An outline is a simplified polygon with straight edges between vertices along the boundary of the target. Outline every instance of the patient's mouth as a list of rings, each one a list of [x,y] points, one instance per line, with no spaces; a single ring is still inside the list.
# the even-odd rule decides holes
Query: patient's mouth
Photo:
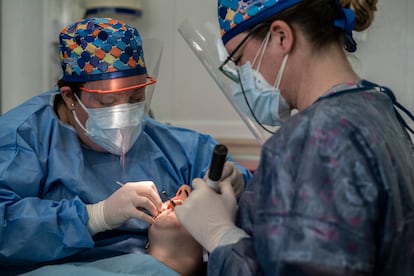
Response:
[[[170,198],[165,190],[163,191],[162,192],[162,193],[170,202],[173,207],[177,206],[176,205],[174,201]]]

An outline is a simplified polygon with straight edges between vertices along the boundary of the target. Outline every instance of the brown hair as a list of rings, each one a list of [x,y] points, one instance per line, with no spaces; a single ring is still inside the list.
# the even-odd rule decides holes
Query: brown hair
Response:
[[[345,8],[349,8],[353,10],[354,11],[356,16],[355,31],[362,31],[368,28],[372,23],[374,19],[374,14],[377,10],[377,0],[339,0],[340,5]]]
[[[302,31],[314,48],[317,51],[333,43],[338,43],[344,45],[345,32],[334,26],[334,22],[338,17],[338,8],[335,0],[304,0],[298,4],[279,13],[262,23],[266,26],[255,32],[254,36],[259,37],[264,37],[268,31],[268,27],[274,20],[282,20],[290,25],[298,28]],[[355,14],[355,31],[362,31],[366,29],[372,24],[376,9],[377,0],[339,0],[339,5],[345,8],[349,8],[353,10]]]
[[[65,86],[69,86],[71,88],[72,92],[77,94],[79,96],[81,86],[82,88],[84,84],[84,82],[69,82],[62,79],[61,79],[57,82],[57,86],[60,88],[64,87]]]

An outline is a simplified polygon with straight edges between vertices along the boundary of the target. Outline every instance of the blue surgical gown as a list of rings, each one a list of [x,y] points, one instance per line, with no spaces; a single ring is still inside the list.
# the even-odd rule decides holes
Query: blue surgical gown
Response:
[[[390,97],[383,93],[363,85],[356,90],[342,91],[320,99],[308,108],[289,119],[265,144],[262,150],[260,164],[246,190],[240,197],[237,224],[251,236],[233,244],[216,248],[209,257],[208,270],[211,275],[350,275],[355,271],[363,273],[357,275],[414,275],[414,155],[413,146],[406,131],[397,119]]]
[[[216,141],[212,137],[191,130],[174,127],[146,118],[145,127],[142,134],[123,160],[112,154],[93,151],[81,146],[74,128],[59,120],[53,108],[53,102],[59,90],[55,89],[31,99],[0,117],[0,266],[1,271],[27,269],[34,265],[62,262],[95,260],[127,253],[145,252],[144,248],[147,241],[147,223],[136,219],[131,219],[120,228],[91,236],[87,228],[88,215],[85,204],[96,203],[105,199],[120,187],[116,182],[123,182],[150,180],[155,183],[160,194],[164,189],[170,195],[174,195],[182,184],[191,184],[192,178],[203,177],[208,168]],[[245,183],[250,177],[249,171],[240,167],[245,177]]]

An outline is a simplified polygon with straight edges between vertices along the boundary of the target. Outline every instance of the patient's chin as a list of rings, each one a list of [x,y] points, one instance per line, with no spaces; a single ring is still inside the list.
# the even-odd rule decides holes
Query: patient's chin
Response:
[[[181,226],[176,217],[174,212],[170,211],[166,212],[161,213],[158,217],[157,217],[152,225],[152,227],[156,228],[160,227],[161,228],[181,228]]]

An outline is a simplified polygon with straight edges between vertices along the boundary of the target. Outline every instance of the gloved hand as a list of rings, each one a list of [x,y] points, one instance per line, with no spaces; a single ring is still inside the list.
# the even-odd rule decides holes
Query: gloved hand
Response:
[[[153,217],[159,214],[162,204],[161,200],[155,185],[152,181],[143,181],[139,182],[128,182],[106,199],[95,204],[90,204],[86,205],[89,217],[88,228],[92,235],[99,232],[116,228],[120,226],[125,222],[131,218],[135,218],[143,220],[151,224],[153,223]],[[152,217],[144,212],[146,209],[152,216]]]
[[[212,252],[218,246],[237,242],[239,239],[249,236],[241,229],[237,228],[234,224],[235,216],[237,208],[237,204],[234,192],[230,182],[224,181],[219,183],[219,189],[221,194],[217,193],[210,188],[206,182],[201,179],[194,179],[192,183],[194,189],[186,200],[180,205],[174,208],[176,216],[180,222],[207,251]]]
[[[226,161],[226,162],[223,169],[222,176],[220,181],[223,181],[230,182],[233,188],[236,198],[239,198],[244,189],[244,180],[243,175],[239,168],[236,168],[238,167],[234,165],[234,163],[230,161]],[[208,172],[204,178],[205,182],[207,180]]]

